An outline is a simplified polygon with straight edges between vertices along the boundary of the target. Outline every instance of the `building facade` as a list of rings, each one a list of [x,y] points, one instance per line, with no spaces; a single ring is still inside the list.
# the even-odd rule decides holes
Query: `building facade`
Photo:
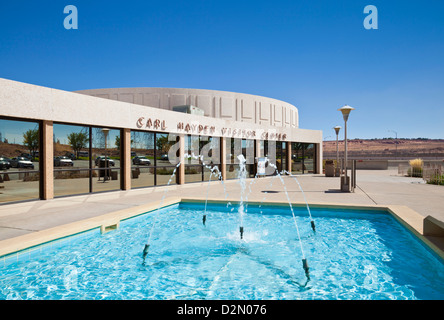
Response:
[[[240,168],[239,155],[243,155],[249,177],[255,177],[258,158],[266,157],[270,160],[265,174],[272,176],[276,171],[297,174],[320,173],[322,169],[322,132],[318,130],[299,129],[298,108],[290,104],[276,99],[247,94],[210,90],[167,88],[127,88],[99,89],[70,92],[8,80],[0,78],[0,203],[37,199],[50,199],[56,197],[106,191],[205,181],[209,179],[236,179]]]

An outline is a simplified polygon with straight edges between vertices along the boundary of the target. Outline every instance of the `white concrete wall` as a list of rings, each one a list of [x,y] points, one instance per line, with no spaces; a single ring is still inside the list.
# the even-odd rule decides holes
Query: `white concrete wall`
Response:
[[[97,97],[126,102],[168,110],[172,110],[173,106],[186,105],[193,105],[205,111],[204,116],[228,120],[280,127],[295,128],[299,127],[298,109],[294,106],[286,102],[270,98],[255,95],[231,92],[213,90],[193,89],[171,88],[111,88],[109,89],[98,89],[77,91],[75,92]]]

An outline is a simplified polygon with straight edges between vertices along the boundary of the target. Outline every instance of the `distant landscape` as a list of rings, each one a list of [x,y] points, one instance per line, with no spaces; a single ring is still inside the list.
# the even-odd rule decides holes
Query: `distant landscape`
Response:
[[[347,142],[348,155],[350,159],[406,159],[421,158],[425,160],[440,159],[444,159],[444,139],[436,139],[418,138],[414,139],[398,138],[385,138],[383,139],[352,139]],[[336,140],[323,142],[323,155],[324,159],[334,159],[336,156]],[[344,140],[338,140],[339,152],[340,158],[344,150]]]
[[[350,159],[402,159],[407,160],[417,158],[421,158],[424,160],[444,160],[444,139],[430,139],[422,138],[412,139],[398,138],[397,140],[392,138],[384,139],[352,139],[348,140],[348,155]],[[4,156],[12,158],[18,156],[22,153],[28,153],[29,149],[25,146],[17,144],[0,143],[0,156]],[[336,140],[323,141],[323,159],[336,159]],[[69,145],[63,145],[57,142],[54,146],[54,156],[64,155],[73,151]],[[339,156],[343,157],[344,145],[343,140],[339,140]],[[115,148],[108,148],[108,154],[118,155],[118,150]],[[94,149],[92,154],[104,151]]]

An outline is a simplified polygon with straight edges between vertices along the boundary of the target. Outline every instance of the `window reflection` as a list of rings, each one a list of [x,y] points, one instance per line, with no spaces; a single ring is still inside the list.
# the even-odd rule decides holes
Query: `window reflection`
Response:
[[[155,133],[156,145],[156,161],[155,163],[156,185],[168,185],[176,184],[178,177],[176,166],[179,162],[178,151],[174,152],[176,150],[171,148],[177,143],[178,136],[173,134],[161,133]]]
[[[204,137],[206,136],[200,138],[200,147],[199,152],[202,157],[203,161],[203,181],[209,181],[211,176],[211,180],[216,180],[220,178],[220,172],[221,168],[220,165],[221,161],[220,156],[220,137]]]
[[[53,123],[54,175],[54,196],[72,195],[121,189],[121,152],[120,129]],[[0,120],[0,203],[40,198],[40,167],[39,163],[40,135],[39,123],[35,121],[21,121],[4,118]],[[143,131],[131,131],[131,184],[132,188],[171,184],[176,184],[178,180],[177,164],[179,160],[178,135]],[[185,183],[213,180],[217,179],[221,163],[220,154],[221,138],[191,135],[187,135],[184,142],[185,148]],[[248,177],[254,177],[256,170],[255,156],[256,140],[233,138],[226,138],[226,167],[227,179],[237,179],[240,169],[238,155],[242,154],[247,161],[246,168]],[[292,147],[290,168],[292,173],[316,173],[316,159],[317,145],[313,144],[292,142]],[[259,155],[267,157],[281,171],[287,169],[287,160],[288,142],[260,141]],[[215,175],[211,175],[211,169],[216,166]],[[273,168],[266,174],[275,174]]]
[[[300,143],[294,142],[292,143],[291,168],[291,173],[316,173],[316,144]]]
[[[155,137],[155,133],[143,131],[131,131],[131,184],[132,188],[155,186],[155,166],[156,158]]]
[[[240,163],[238,156],[242,154],[245,160],[245,168],[247,172],[247,177],[254,177],[256,172],[255,157],[255,140],[248,139],[232,138],[226,138],[226,155],[227,159],[226,172],[226,179],[236,179],[239,177]]]
[[[91,192],[96,192],[116,190],[120,190],[120,167],[121,147],[120,130],[100,127],[91,127],[91,153],[90,162],[91,168],[96,169],[91,171]]]
[[[278,141],[276,143],[276,166],[278,171],[281,172],[284,170],[288,170],[287,169],[286,161],[287,157],[286,142]]]
[[[58,196],[71,195],[114,190],[120,190],[120,155],[121,151],[120,130],[107,128],[83,126],[71,125],[55,123],[53,126],[54,138],[54,196]]]
[[[59,196],[81,194],[90,192],[90,158],[89,154],[90,142],[90,132],[89,127],[81,126],[58,124],[53,124],[54,146],[54,196]]]
[[[6,119],[0,119],[0,202],[8,202],[38,199],[40,195],[39,151],[40,143],[40,131],[38,122],[19,121]]]

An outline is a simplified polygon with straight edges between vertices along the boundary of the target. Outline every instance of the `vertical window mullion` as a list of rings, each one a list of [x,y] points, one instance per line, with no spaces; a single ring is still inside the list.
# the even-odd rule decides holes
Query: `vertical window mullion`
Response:
[[[92,165],[92,128],[93,127],[89,126],[89,158],[89,192],[92,193],[93,191],[92,180],[93,176]]]

